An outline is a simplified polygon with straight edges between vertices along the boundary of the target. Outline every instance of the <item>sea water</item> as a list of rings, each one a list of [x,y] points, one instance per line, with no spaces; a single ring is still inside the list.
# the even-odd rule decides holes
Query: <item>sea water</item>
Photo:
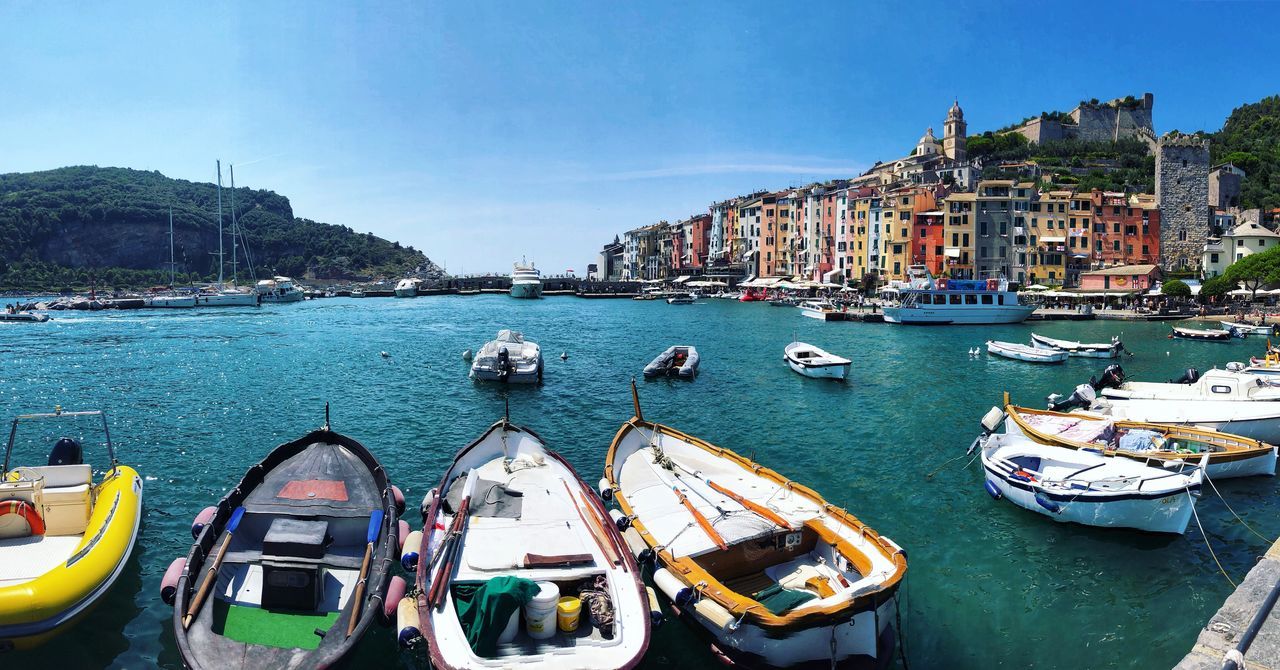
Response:
[[[903,644],[911,667],[1163,668],[1190,650],[1198,631],[1231,591],[1205,543],[1237,582],[1269,545],[1239,523],[1209,486],[1197,507],[1204,532],[1194,522],[1184,537],[1162,537],[1060,524],[986,495],[978,466],[960,457],[979,431],[978,419],[1009,390],[1015,402],[1039,408],[1049,392],[1068,393],[1110,361],[1072,358],[1065,365],[1041,366],[987,356],[985,339],[1027,342],[1032,331],[1059,338],[1102,341],[1119,334],[1135,356],[1118,360],[1134,378],[1159,381],[1263,353],[1263,339],[1215,343],[1168,340],[1169,324],[1098,321],[979,327],[919,327],[815,321],[790,308],[707,299],[692,305],[556,297],[533,301],[488,295],[384,299],[328,299],[253,308],[58,313],[46,324],[0,324],[0,417],[54,409],[105,409],[120,462],[134,466],[146,479],[141,537],[119,581],[86,620],[35,652],[6,654],[2,662],[13,667],[181,667],[171,630],[171,609],[159,600],[159,581],[170,560],[189,551],[191,518],[216,501],[273,447],[321,426],[329,403],[332,427],[370,447],[406,494],[411,525],[419,502],[456,451],[504,415],[539,432],[594,487],[612,436],[632,412],[629,382],[637,377],[644,415],[748,456],[816,489],[907,549],[910,567],[900,594]],[[518,330],[542,346],[547,365],[544,386],[505,388],[471,382],[462,351],[477,349],[504,327]],[[1280,534],[1274,477],[1219,482],[1227,503],[1265,538]],[[644,668],[714,667],[705,643],[680,621],[655,629]],[[846,383],[801,378],[784,364],[781,349],[795,337],[854,360]],[[696,345],[703,361],[696,381],[641,379],[642,366],[671,344]],[[357,667],[412,667],[420,662],[397,653],[392,632],[377,628],[359,644]],[[56,436],[36,433],[33,458],[41,458]]]

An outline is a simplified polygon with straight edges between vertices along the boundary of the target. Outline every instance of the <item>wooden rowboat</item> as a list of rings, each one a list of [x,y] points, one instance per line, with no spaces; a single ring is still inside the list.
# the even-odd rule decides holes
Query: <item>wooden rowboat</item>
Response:
[[[615,501],[629,547],[656,561],[654,583],[680,613],[713,638],[712,649],[723,660],[749,667],[831,666],[860,663],[881,668],[890,661],[894,647],[894,615],[897,593],[907,566],[905,551],[809,488],[737,454],[667,426],[643,420],[636,401],[636,416],[622,424],[607,453],[602,495]]]
[[[1171,338],[1211,341],[1230,341],[1232,338],[1232,333],[1225,330],[1206,330],[1200,329],[1182,328],[1174,326],[1171,331]]]

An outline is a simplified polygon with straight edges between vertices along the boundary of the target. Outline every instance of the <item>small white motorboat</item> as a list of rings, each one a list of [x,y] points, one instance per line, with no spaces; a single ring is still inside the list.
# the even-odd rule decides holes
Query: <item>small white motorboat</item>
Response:
[[[422,280],[418,278],[411,277],[400,280],[394,289],[394,295],[399,298],[410,297],[417,297]]]
[[[794,371],[805,376],[815,378],[826,378],[842,380],[846,379],[851,367],[851,363],[849,359],[837,356],[811,344],[800,342],[793,342],[784,348],[784,359]]]
[[[1230,331],[1222,330],[1211,330],[1184,328],[1173,326],[1170,336],[1170,338],[1210,341],[1229,341],[1233,336]]]
[[[46,322],[50,320],[49,316],[44,314],[26,311],[6,311],[0,311],[0,322]]]
[[[520,332],[504,329],[499,332],[496,339],[485,344],[474,356],[471,368],[470,377],[475,380],[496,381],[511,383],[542,383],[544,365],[539,345],[525,340]]]
[[[803,316],[828,321],[839,320],[843,319],[845,315],[837,306],[830,302],[825,300],[810,300],[799,303],[798,308]]]
[[[1280,336],[1280,324],[1253,324],[1237,322],[1224,321],[1220,324],[1223,331],[1230,333],[1235,337],[1243,337],[1247,335]]]
[[[645,366],[643,373],[645,377],[670,376],[677,376],[683,378],[692,378],[696,376],[700,360],[699,355],[695,347],[687,345],[677,345],[668,348]]]
[[[1183,534],[1190,520],[1203,478],[1203,466],[1209,454],[1201,456],[1199,466],[1183,462],[1166,462],[1167,467],[1154,467],[1129,458],[1106,456],[1094,452],[1040,444],[1020,435],[1006,433],[992,434],[979,438],[986,490],[996,500],[1006,498],[1017,505],[1059,521],[1093,526],[1131,528],[1150,532]]]
[[[1026,362],[1050,364],[1056,364],[1065,362],[1069,355],[1067,351],[1056,349],[1047,349],[1037,348],[1021,344],[996,341],[987,341],[986,345],[989,354]]]
[[[1031,338],[1033,347],[1040,349],[1066,351],[1069,356],[1093,358],[1116,358],[1125,349],[1118,336],[1112,337],[1111,343],[1088,343],[1050,338],[1032,333]]]
[[[549,449],[535,432],[502,419],[458,453],[438,486],[424,499],[423,532],[413,533],[405,543],[403,563],[415,572],[415,590],[399,601],[399,638],[404,644],[420,636],[427,641],[432,667],[450,670],[493,668],[607,670],[636,667],[649,645],[652,610],[640,568],[600,500],[562,457]]]

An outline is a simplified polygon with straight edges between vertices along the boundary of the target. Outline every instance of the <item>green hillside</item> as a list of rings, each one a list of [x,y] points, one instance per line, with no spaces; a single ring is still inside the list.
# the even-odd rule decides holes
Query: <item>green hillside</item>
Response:
[[[1242,208],[1262,208],[1267,210],[1280,207],[1280,96],[1270,96],[1256,103],[1247,104],[1233,110],[1221,130],[1211,136],[1211,154],[1214,163],[1231,162],[1246,172],[1241,194]]]
[[[100,286],[142,286],[168,283],[169,211],[173,211],[174,245],[179,283],[216,278],[218,241],[217,192],[216,185],[168,178],[159,173],[121,168],[81,166],[32,173],[0,174],[0,288],[45,289],[96,284]],[[294,217],[288,198],[271,191],[239,188],[233,193],[239,222],[243,229],[257,276],[280,274],[326,281],[400,275],[418,268],[431,274],[440,270],[420,251],[346,227]],[[223,187],[223,226],[230,230],[232,189]],[[224,243],[229,253],[232,244],[229,233]],[[243,273],[246,261],[242,253],[239,266]],[[226,272],[232,270],[228,253]]]

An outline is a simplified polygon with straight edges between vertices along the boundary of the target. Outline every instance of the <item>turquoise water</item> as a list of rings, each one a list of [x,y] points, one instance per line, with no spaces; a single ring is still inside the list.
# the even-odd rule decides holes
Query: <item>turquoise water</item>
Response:
[[[1136,356],[1120,361],[1131,376],[1160,380],[1261,352],[1260,339],[1221,344],[1167,340],[1167,324],[1096,322],[986,327],[913,328],[873,324],[817,322],[789,308],[711,300],[687,307],[644,301],[561,298],[519,302],[502,296],[330,300],[255,308],[166,312],[62,313],[47,325],[0,324],[0,416],[62,407],[107,409],[120,458],[147,478],[143,532],[130,566],[91,618],[38,651],[5,657],[17,667],[181,667],[157,584],[168,563],[190,547],[189,521],[199,509],[214,502],[271,448],[322,425],[324,402],[331,403],[333,428],[360,440],[379,457],[415,507],[455,452],[503,414],[503,391],[471,383],[460,354],[511,326],[541,344],[548,361],[545,386],[510,390],[511,419],[538,430],[594,486],[611,437],[632,412],[628,383],[655,354],[674,342],[696,344],[703,359],[698,380],[640,382],[645,415],[738,451],[814,487],[905,547],[911,556],[902,611],[908,661],[912,667],[1158,668],[1171,666],[1189,650],[1199,629],[1230,591],[1194,524],[1185,537],[1160,538],[1062,525],[986,496],[978,468],[962,459],[925,476],[965,450],[977,432],[979,417],[1008,389],[1018,402],[1035,406],[1100,371],[1105,362],[1073,358],[1066,365],[1041,367],[966,353],[990,338],[1025,342],[1032,329],[1050,336],[1098,341],[1119,333]],[[1244,529],[1210,491],[1198,506],[1205,532],[1228,573],[1238,581],[1268,544]],[[1267,538],[1280,534],[1273,477],[1220,482],[1229,505]],[[780,351],[794,336],[854,359],[852,379],[844,384],[806,379],[786,368]],[[683,623],[673,621],[656,631],[645,667],[711,667],[715,661]],[[405,667],[389,631],[379,630],[360,643],[360,667]]]

